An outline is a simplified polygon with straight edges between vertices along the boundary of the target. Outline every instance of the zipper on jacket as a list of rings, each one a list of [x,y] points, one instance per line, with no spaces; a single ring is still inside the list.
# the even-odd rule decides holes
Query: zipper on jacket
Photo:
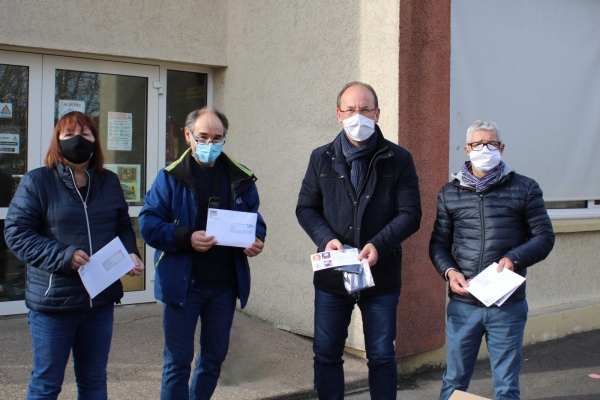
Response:
[[[355,239],[356,247],[360,249],[360,233],[357,221],[358,221],[358,200],[371,172],[371,170],[375,163],[379,160],[378,156],[388,150],[387,148],[381,150],[375,154],[371,160],[367,173],[364,180],[361,185],[360,190],[356,193],[356,197],[354,199],[354,219],[353,217],[354,225]]]
[[[44,294],[45,297],[49,292],[51,288],[53,277],[54,273],[51,273],[49,279],[48,283],[48,287]]]
[[[479,262],[478,270],[478,274],[482,271],[483,256],[485,245],[485,235],[484,218],[483,214],[484,210],[483,205],[483,195],[479,195],[480,204],[480,216],[481,234],[482,238],[481,239],[481,244]]]
[[[88,241],[90,249],[89,257],[93,255],[93,250],[91,238],[91,234],[87,204],[87,200],[90,196],[91,188],[91,178],[87,170],[85,171],[88,176],[88,189],[85,201],[84,200],[78,187],[75,177],[73,173],[73,169],[69,166],[69,171],[71,175],[76,191],[80,198],[84,207],[84,211],[86,219],[86,224],[88,235]],[[92,300],[91,296],[89,296],[90,304],[90,308],[93,308]]]

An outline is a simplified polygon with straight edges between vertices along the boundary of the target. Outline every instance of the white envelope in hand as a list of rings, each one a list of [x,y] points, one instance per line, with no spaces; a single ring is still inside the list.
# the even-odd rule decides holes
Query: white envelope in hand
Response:
[[[257,218],[257,213],[251,213],[209,208],[208,213],[206,229],[206,236],[214,236],[217,241],[217,245],[247,248],[251,246],[255,241]]]

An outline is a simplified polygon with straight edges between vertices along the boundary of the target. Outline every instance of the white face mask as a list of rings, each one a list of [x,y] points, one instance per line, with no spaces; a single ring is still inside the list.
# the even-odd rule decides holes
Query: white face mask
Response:
[[[501,155],[500,150],[490,151],[486,145],[480,151],[476,151],[472,150],[469,154],[470,159],[473,166],[478,170],[485,173],[489,172],[493,169],[500,163],[501,159]]]
[[[343,120],[343,126],[345,130],[352,139],[358,142],[361,142],[371,137],[375,130],[375,121],[356,113],[355,115],[347,119]]]

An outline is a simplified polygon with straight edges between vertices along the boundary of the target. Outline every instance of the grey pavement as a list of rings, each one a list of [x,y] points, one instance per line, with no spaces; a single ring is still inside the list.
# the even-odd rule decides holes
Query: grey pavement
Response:
[[[312,349],[311,340],[277,329],[272,325],[238,311],[235,316],[230,349],[213,399],[307,399],[316,398],[313,390]],[[158,304],[116,307],[113,340],[108,369],[108,390],[110,399],[159,399],[162,358],[162,306]],[[589,378],[589,374],[600,374],[600,330],[575,335],[526,347],[521,382],[523,399],[574,400],[600,399],[600,379]],[[25,399],[31,366],[31,342],[26,316],[0,317],[0,399]],[[435,370],[406,377],[400,381],[399,399],[436,399],[439,392],[442,370]],[[348,390],[347,398],[357,400],[370,398],[367,390],[367,369],[365,360],[346,354],[344,365]],[[485,397],[493,397],[490,371],[486,360],[478,364],[469,392]],[[60,399],[76,399],[76,390],[71,362],[67,369]]]

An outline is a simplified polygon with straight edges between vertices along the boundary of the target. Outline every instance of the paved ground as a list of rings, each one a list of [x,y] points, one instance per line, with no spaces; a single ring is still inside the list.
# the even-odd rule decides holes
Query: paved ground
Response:
[[[590,374],[600,374],[600,330],[573,335],[560,339],[524,347],[524,361],[521,376],[522,398],[530,400],[600,400],[600,379],[589,378]],[[418,375],[411,379],[401,381],[397,399],[407,400],[430,399],[437,399],[441,385],[442,370]],[[473,394],[492,399],[494,398],[489,362],[485,360],[478,363],[475,373],[468,391]],[[345,397],[351,400],[365,400],[370,399],[369,392],[362,392]]]
[[[271,325],[238,311],[235,315],[230,349],[217,390],[213,398],[217,400],[283,398],[292,393],[297,397],[307,398],[313,387],[312,358],[312,341],[275,328]],[[108,370],[108,390],[110,399],[159,399],[160,381],[163,357],[162,304],[146,304],[116,307],[114,330]],[[0,317],[0,400],[25,399],[30,374],[32,356],[30,335],[26,316]],[[365,360],[347,355],[345,364],[349,384],[363,388],[367,372]],[[59,399],[76,399],[76,391],[72,364],[68,364],[63,389]]]
[[[234,321],[231,346],[214,399],[313,399],[312,344],[310,340],[277,329],[262,321],[237,311]],[[162,307],[158,304],[117,307],[115,314],[115,324],[108,371],[109,398],[113,400],[122,399],[159,399],[163,339],[161,324]],[[600,374],[600,330],[570,336],[566,338],[526,347],[522,381],[523,399],[560,400],[564,399],[583,400],[600,399],[600,379],[591,379],[588,374]],[[31,342],[26,316],[0,317],[0,400],[25,399],[31,364]],[[439,391],[442,370],[418,375],[402,382],[398,394],[398,399],[436,399]],[[349,389],[359,390],[346,398],[356,400],[369,399],[369,393],[365,392],[367,368],[364,360],[347,355],[345,359],[346,380]],[[487,363],[480,363],[469,391],[484,397],[492,397],[491,379]],[[61,399],[76,399],[76,389],[71,365],[68,365]]]

